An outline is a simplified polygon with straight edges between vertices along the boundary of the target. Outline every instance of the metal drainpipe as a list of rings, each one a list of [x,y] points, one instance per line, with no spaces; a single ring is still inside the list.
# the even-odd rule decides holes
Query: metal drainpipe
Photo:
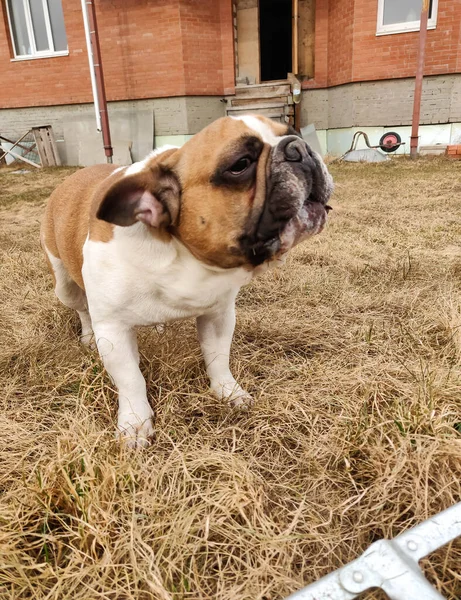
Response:
[[[96,129],[101,132],[101,122],[99,110],[99,105],[98,94],[94,69],[94,58],[92,52],[90,34],[90,28],[88,18],[88,14],[86,6],[86,0],[81,0],[85,35],[89,65],[92,90],[96,122]]]
[[[89,22],[90,28],[90,36],[94,62],[94,69],[96,80],[97,94],[99,102],[99,110],[101,121],[104,149],[108,164],[112,163],[113,151],[111,141],[110,131],[105,90],[102,64],[97,24],[94,0],[87,0]]]
[[[419,128],[421,104],[422,88],[423,76],[425,57],[425,51],[427,32],[429,5],[429,0],[423,0],[422,13],[421,11],[418,57],[417,68],[416,74],[412,126],[411,140],[410,145],[410,155],[413,159],[417,157],[419,133],[418,132]]]

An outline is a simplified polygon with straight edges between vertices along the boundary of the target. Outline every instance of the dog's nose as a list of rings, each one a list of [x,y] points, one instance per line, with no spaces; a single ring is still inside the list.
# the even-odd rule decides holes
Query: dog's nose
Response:
[[[302,162],[304,158],[308,156],[308,150],[306,142],[300,138],[294,136],[290,136],[281,142],[282,146],[281,150],[282,149],[285,159],[290,162]]]

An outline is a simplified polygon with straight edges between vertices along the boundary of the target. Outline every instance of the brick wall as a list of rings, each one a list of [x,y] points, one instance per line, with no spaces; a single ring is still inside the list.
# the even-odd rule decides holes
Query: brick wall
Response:
[[[418,32],[376,36],[377,12],[378,0],[318,0],[316,12],[316,35],[315,78],[303,83],[303,88],[311,88],[333,86],[352,82],[384,80],[415,76],[418,45]],[[461,0],[439,0],[437,28],[428,32],[424,75],[431,75],[457,73],[461,73]]]
[[[100,0],[96,4],[107,96],[109,101],[192,95],[223,95],[234,91],[234,54],[231,4],[229,0],[136,0]],[[80,2],[76,0],[62,0],[70,56],[20,61],[10,61],[13,56],[6,17],[5,0],[0,0],[3,12],[0,16],[0,68],[2,84],[0,88],[0,107],[4,108],[82,103],[92,101],[88,64]]]
[[[234,78],[233,34],[232,5],[230,1],[213,1],[179,0],[182,47],[182,63],[184,67],[185,91],[186,95],[215,95],[233,92]]]
[[[236,74],[235,61],[235,51],[234,22],[233,3],[229,0],[223,0],[219,2],[220,12],[220,29],[221,41],[222,63],[222,84],[224,93],[233,94],[235,91],[235,78]]]
[[[352,76],[353,63],[354,5],[354,0],[330,0],[329,4],[328,25],[328,64],[329,84],[331,85],[331,74],[334,74],[337,79],[344,81],[350,81]]]
[[[315,77],[306,83],[306,87],[312,88],[319,87],[327,87],[328,83],[328,68],[329,46],[329,11],[328,0],[316,2],[315,13],[315,36],[314,65]]]

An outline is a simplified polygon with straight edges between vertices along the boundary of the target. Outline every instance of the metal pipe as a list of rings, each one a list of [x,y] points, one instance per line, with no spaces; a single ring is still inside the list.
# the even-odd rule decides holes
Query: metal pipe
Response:
[[[99,102],[94,69],[94,60],[91,46],[90,29],[88,19],[88,14],[86,6],[86,0],[81,0],[85,35],[87,50],[89,65],[92,90],[96,122],[96,127],[98,131],[101,131],[101,122],[99,110]]]
[[[95,60],[94,67],[97,88],[97,92],[100,106],[99,111],[101,119],[102,131],[104,148],[108,163],[112,163],[113,149],[112,150],[110,131],[108,116],[102,64],[96,16],[95,6],[93,0],[87,0],[87,5],[89,8],[88,14],[90,27],[90,36],[93,56]]]
[[[419,45],[415,83],[414,102],[413,108],[412,129],[410,147],[410,154],[411,158],[416,158],[417,156],[419,133],[418,134],[419,128],[421,105],[422,87],[424,67],[425,57],[425,50],[427,34],[428,17],[429,9],[429,0],[423,0],[420,22]]]

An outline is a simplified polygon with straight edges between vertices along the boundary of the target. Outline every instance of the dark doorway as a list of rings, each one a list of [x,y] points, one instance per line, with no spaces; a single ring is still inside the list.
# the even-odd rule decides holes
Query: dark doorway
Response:
[[[259,0],[260,51],[261,81],[269,81],[273,80],[286,79],[288,74],[292,69],[292,0]]]

